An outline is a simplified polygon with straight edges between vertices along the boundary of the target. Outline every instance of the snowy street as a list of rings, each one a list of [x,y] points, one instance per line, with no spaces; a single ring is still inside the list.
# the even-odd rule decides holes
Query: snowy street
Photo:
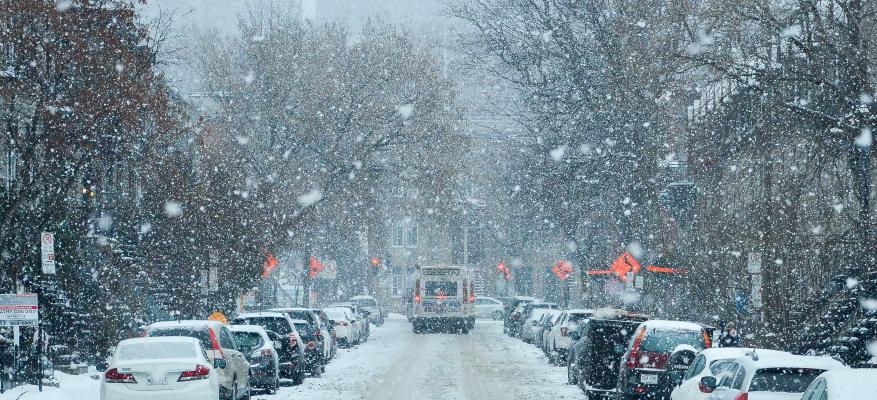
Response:
[[[414,335],[410,322],[404,319],[388,319],[383,327],[374,329],[369,342],[348,350],[342,350],[321,378],[308,378],[302,386],[282,388],[276,396],[254,396],[259,399],[369,399],[396,400],[417,398],[425,400],[488,399],[567,399],[582,398],[582,393],[576,386],[566,385],[565,368],[551,366],[539,350],[502,333],[502,323],[497,321],[478,321],[474,330],[467,335],[439,334]]]

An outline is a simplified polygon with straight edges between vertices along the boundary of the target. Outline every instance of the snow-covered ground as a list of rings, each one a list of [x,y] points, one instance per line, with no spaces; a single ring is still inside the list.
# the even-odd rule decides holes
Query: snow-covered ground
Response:
[[[308,378],[302,386],[284,388],[275,396],[257,396],[258,399],[290,400],[295,399],[321,400],[326,399],[373,399],[390,400],[399,399],[448,400],[465,399],[478,400],[501,399],[579,399],[583,395],[577,387],[566,385],[565,368],[550,366],[539,349],[503,335],[501,322],[479,321],[475,329],[468,335],[434,334],[414,335],[409,322],[403,319],[389,319],[383,327],[374,328],[369,342],[350,350],[343,351],[327,368],[327,372],[319,379]]]
[[[358,399],[392,400],[396,399],[451,400],[467,399],[476,400],[575,399],[583,397],[578,387],[566,385],[565,368],[550,366],[541,352],[533,346],[503,335],[501,322],[479,321],[470,335],[436,334],[414,335],[409,322],[397,315],[381,327],[374,327],[369,341],[352,349],[342,349],[329,365],[321,378],[307,378],[302,386],[282,387],[277,395],[258,394],[253,398],[283,400],[302,399],[315,400]],[[49,387],[39,394],[34,386],[19,387],[0,395],[0,399],[43,400],[82,400],[98,398],[98,382],[87,375],[74,376],[61,375],[61,389]]]

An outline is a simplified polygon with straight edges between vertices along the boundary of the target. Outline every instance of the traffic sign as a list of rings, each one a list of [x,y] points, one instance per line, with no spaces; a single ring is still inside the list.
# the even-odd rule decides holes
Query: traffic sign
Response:
[[[752,274],[757,274],[761,273],[762,265],[762,257],[760,253],[749,253],[747,261],[747,271]]]
[[[317,277],[318,279],[329,280],[335,280],[337,277],[337,265],[336,261],[332,260],[327,260],[324,265],[324,269],[323,269],[322,273],[318,274]]]
[[[42,232],[40,240],[41,244],[41,265],[43,274],[56,274],[55,262],[54,241],[54,236],[52,232]]]
[[[38,295],[34,293],[26,293],[22,294],[0,294],[0,326],[38,326],[39,305]]]

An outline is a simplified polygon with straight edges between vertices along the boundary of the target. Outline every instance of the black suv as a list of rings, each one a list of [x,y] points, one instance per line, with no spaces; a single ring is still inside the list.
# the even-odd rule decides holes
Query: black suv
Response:
[[[567,364],[568,384],[578,384],[586,394],[588,399],[614,399],[619,369],[630,339],[642,321],[648,320],[646,316],[627,312],[623,310],[598,309],[590,318],[580,321],[576,330],[570,334],[573,343],[569,350]]]

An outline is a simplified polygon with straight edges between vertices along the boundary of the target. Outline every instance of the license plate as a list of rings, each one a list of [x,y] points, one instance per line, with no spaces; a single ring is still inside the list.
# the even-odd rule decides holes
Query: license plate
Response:
[[[645,384],[654,384],[652,385],[658,384],[658,375],[648,374],[641,374],[640,378],[642,383]]]
[[[167,381],[166,376],[159,376],[151,375],[147,380],[147,385],[151,386],[160,385],[167,385]]]

